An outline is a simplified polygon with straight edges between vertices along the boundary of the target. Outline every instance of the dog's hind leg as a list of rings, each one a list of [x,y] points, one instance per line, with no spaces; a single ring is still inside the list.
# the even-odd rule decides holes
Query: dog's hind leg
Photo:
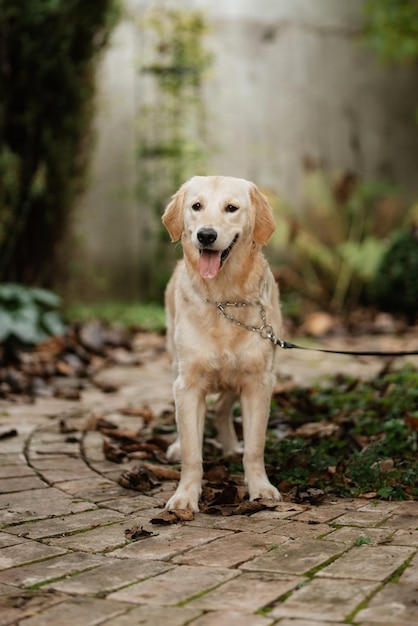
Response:
[[[238,440],[234,426],[232,413],[234,404],[238,399],[238,395],[231,391],[226,391],[221,393],[215,405],[215,424],[217,431],[217,437],[222,446],[223,454],[226,456],[231,456],[235,454],[240,454],[244,451],[242,445]]]

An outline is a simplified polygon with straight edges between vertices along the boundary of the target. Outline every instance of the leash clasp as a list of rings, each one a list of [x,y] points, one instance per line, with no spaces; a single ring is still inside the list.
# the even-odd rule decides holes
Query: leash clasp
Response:
[[[274,342],[275,338],[273,333],[273,329],[271,325],[270,324],[266,324],[257,329],[263,339],[269,339]]]
[[[294,347],[294,345],[280,338],[278,338],[272,333],[274,332],[270,332],[265,335],[261,335],[266,339],[270,339],[274,345],[278,346],[283,349],[290,349]]]

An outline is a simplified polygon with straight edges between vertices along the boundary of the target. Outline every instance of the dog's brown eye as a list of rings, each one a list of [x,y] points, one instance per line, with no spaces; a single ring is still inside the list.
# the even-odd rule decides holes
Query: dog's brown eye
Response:
[[[237,211],[238,209],[239,208],[231,204],[230,204],[226,206],[225,210],[228,212],[232,213]]]
[[[197,202],[192,205],[192,209],[195,211],[199,211],[202,207],[201,203]]]

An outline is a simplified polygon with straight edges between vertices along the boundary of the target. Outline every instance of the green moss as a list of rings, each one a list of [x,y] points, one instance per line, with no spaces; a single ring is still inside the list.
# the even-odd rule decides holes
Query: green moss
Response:
[[[160,301],[175,260],[181,253],[179,247],[176,253],[169,243],[169,239],[160,218],[170,197],[175,193],[182,183],[193,175],[206,173],[207,159],[210,149],[206,128],[206,111],[202,88],[212,60],[211,55],[206,49],[204,39],[208,29],[205,17],[201,11],[185,9],[154,7],[147,12],[147,16],[141,26],[145,42],[141,71],[151,83],[155,93],[152,104],[143,105],[139,111],[138,184],[138,197],[144,212],[140,277],[142,298]]]
[[[398,583],[402,575],[408,567],[410,564],[415,555],[413,553],[392,575],[388,578],[386,582],[397,583]]]

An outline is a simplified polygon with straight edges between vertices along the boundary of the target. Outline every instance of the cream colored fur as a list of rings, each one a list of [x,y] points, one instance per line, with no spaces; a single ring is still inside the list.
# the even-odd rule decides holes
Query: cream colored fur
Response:
[[[259,334],[233,324],[222,316],[214,302],[245,302],[251,305],[240,308],[228,308],[227,312],[243,322],[258,327],[262,324],[258,302],[265,307],[267,322],[278,337],[281,332],[281,318],[278,288],[261,249],[268,241],[275,227],[271,209],[266,199],[254,184],[243,179],[215,176],[196,176],[183,185],[167,207],[162,219],[173,241],[182,241],[184,259],[178,263],[166,291],[167,331],[168,346],[177,372],[174,391],[179,439],[169,448],[169,458],[182,460],[181,478],[176,492],[167,503],[167,509],[191,509],[197,512],[202,480],[202,452],[206,394],[213,392],[221,392],[216,407],[216,423],[219,440],[226,455],[241,450],[231,419],[233,404],[240,398],[243,418],[244,447],[243,464],[250,499],[265,498],[281,500],[280,492],[268,481],[264,465],[265,438],[274,379],[273,371],[274,345]],[[202,228],[217,232],[216,240],[207,247],[220,253],[236,241],[214,279],[203,278],[199,272],[199,258],[202,245],[198,236]]]

